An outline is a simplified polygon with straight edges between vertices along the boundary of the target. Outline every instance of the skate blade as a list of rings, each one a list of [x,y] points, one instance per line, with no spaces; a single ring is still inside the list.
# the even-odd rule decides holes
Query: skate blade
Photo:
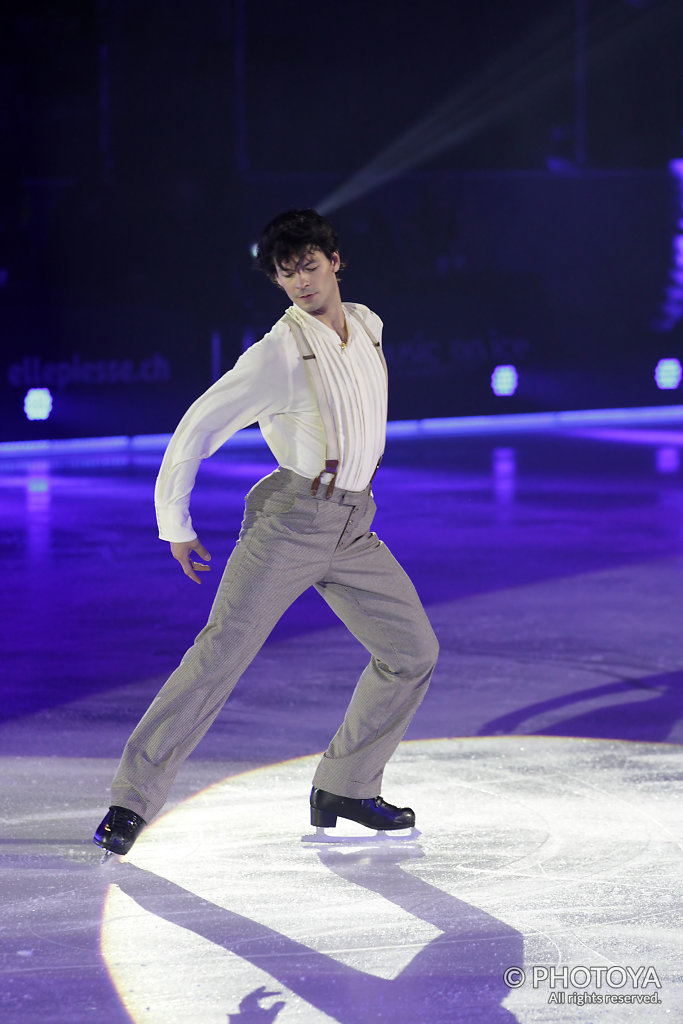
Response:
[[[120,862],[122,858],[111,850],[104,850],[99,861],[99,865],[102,866],[112,865]]]
[[[346,836],[335,834],[329,834],[325,827],[317,826],[315,835],[305,835],[301,837],[302,843],[317,845],[340,845],[372,847],[403,844],[417,840],[422,834],[417,828],[394,830],[377,830],[370,835],[356,836]]]

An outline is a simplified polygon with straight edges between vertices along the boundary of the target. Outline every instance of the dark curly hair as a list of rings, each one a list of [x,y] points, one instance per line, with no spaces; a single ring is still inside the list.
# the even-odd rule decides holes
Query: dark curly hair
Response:
[[[273,280],[276,276],[276,263],[281,266],[299,258],[311,249],[320,249],[329,260],[339,250],[337,233],[329,222],[313,209],[298,209],[284,212],[273,219],[262,231],[256,247],[255,263],[257,267]]]

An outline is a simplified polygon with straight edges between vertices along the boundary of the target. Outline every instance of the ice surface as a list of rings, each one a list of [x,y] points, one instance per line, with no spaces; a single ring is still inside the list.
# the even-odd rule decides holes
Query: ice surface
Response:
[[[320,843],[308,823],[307,801],[313,762],[334,732],[367,656],[314,594],[305,594],[287,614],[174,784],[167,814],[142,837],[128,861],[102,866],[91,836],[107,805],[109,783],[126,737],[203,623],[241,518],[243,494],[270,467],[260,452],[232,450],[209,461],[200,474],[192,508],[215,567],[201,588],[186,581],[155,536],[151,496],[160,454],[134,451],[0,459],[5,585],[0,591],[3,630],[0,738],[0,1024],[66,1024],[93,1019],[119,1024],[135,1021],[268,1023],[274,1020],[470,1024],[517,1020],[522,1024],[656,1024],[683,1020],[681,984],[681,747],[683,739],[683,493],[678,462],[662,474],[657,455],[663,438],[601,430],[580,438],[550,430],[546,433],[392,440],[374,486],[378,505],[377,530],[412,575],[439,637],[442,652],[432,687],[386,777],[385,798],[415,806],[420,837],[379,841],[365,829],[346,843]],[[507,967],[656,968],[661,1004],[550,1002],[550,981],[508,989],[501,973]],[[588,994],[652,993],[654,988],[598,988],[593,979]],[[683,437],[675,422],[665,443],[679,445]],[[563,992],[580,994],[578,974]]]
[[[312,834],[301,798],[317,759],[306,758],[229,778],[181,804],[146,831],[128,857],[116,864],[104,908],[102,953],[126,1007],[135,1021],[180,1021],[189,1009],[208,1024],[238,1013],[240,1002],[262,987],[278,996],[277,1024],[391,1020],[397,1024],[518,1020],[522,1024],[582,1020],[577,1005],[548,1005],[551,991],[658,996],[662,1004],[633,1005],[602,1006],[600,1019],[631,1021],[667,1019],[683,999],[680,971],[680,881],[683,871],[681,808],[670,783],[681,767],[677,749],[625,743],[533,737],[416,741],[403,746],[389,773],[389,799],[394,791],[416,808],[422,834],[414,840],[382,838],[341,820],[336,830],[346,838],[338,845],[301,843]],[[555,988],[542,984],[509,990],[502,977],[506,967],[535,965],[593,969],[593,983],[584,988],[580,974]],[[659,987],[608,986],[604,971],[615,966],[655,967]]]

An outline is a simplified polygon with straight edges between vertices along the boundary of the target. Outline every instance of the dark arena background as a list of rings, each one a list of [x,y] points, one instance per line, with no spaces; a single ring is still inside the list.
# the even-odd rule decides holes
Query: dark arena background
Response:
[[[681,747],[683,722],[683,0],[345,0],[300,4],[278,0],[6,0],[0,7],[0,624],[0,1023],[10,1024],[504,1024],[683,1024]],[[203,464],[192,496],[193,521],[213,559],[200,588],[187,579],[157,537],[152,495],[163,451],[184,410],[282,316],[287,300],[251,263],[260,229],[281,210],[312,206],[331,219],[341,237],[343,299],[367,304],[382,317],[390,387],[387,449],[372,486],[378,509],[373,528],[412,578],[441,646],[435,677],[381,783],[386,800],[415,808],[417,829],[407,835],[368,830],[349,821],[314,830],[308,804],[312,772],[343,716],[368,654],[311,587],[287,610],[175,781],[168,802],[127,856],[103,862],[92,835],[110,801],[110,784],[127,737],[203,626],[244,515],[244,496],[275,463],[254,423]]]
[[[678,393],[654,381],[659,359],[680,359],[683,300],[683,114],[682,5],[674,0],[572,0],[431,4],[418,11],[406,3],[348,1],[301,18],[285,2],[34,2],[7,2],[1,18],[3,151],[0,198],[0,429],[4,440],[170,432],[184,408],[270,326],[282,306],[276,293],[251,267],[250,247],[263,224],[283,208],[312,205],[331,216],[344,241],[344,296],[372,302],[385,321],[385,343],[392,373],[390,419],[671,404]],[[31,389],[49,389],[53,404],[48,419],[27,420],[23,400]],[[494,395],[490,378],[497,366],[516,367],[515,393]],[[38,396],[32,415],[44,415]]]

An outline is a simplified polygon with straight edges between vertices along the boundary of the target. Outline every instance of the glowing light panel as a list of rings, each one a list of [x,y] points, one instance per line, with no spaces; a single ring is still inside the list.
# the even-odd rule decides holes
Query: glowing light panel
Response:
[[[680,450],[673,446],[663,446],[656,449],[656,468],[658,473],[665,474],[674,474],[679,472],[680,466]]]
[[[514,394],[518,385],[518,374],[514,365],[508,364],[496,366],[491,376],[491,387],[494,393],[498,396],[510,396]]]
[[[30,388],[27,392],[24,399],[24,412],[28,420],[48,420],[53,407],[53,401],[51,393],[48,388]]]
[[[663,358],[658,361],[654,374],[656,384],[659,389],[666,390],[673,390],[679,387],[683,374],[683,369],[680,362],[677,358]]]
[[[671,331],[683,316],[683,237],[683,218],[679,217],[683,210],[683,160],[674,160],[669,163],[670,171],[675,180],[678,194],[678,208],[676,228],[672,241],[671,263],[669,273],[669,279],[658,317],[653,324],[654,329],[663,332]]]

